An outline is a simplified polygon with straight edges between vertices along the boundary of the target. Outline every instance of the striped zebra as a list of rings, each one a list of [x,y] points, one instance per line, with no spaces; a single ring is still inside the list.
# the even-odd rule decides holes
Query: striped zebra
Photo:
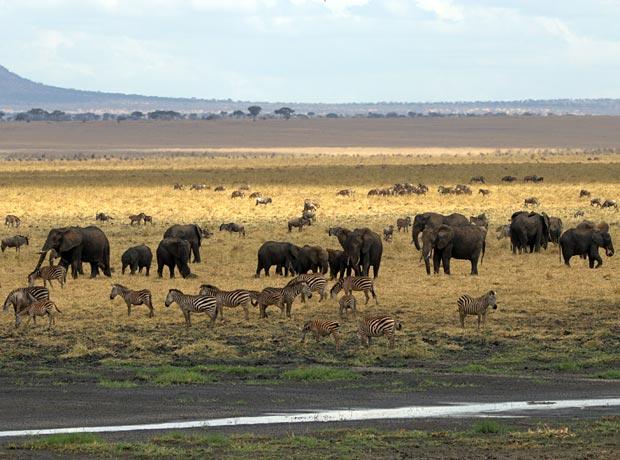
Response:
[[[18,316],[19,312],[28,307],[32,302],[32,298],[39,300],[49,300],[49,291],[46,287],[35,286],[31,287],[18,288],[11,291],[6,298],[3,307],[3,311],[9,310],[8,309],[11,304],[14,310],[16,323],[16,328],[18,325]]]
[[[332,335],[334,339],[337,351],[340,351],[340,339],[338,331],[339,329],[339,323],[328,320],[310,320],[305,323],[302,332],[301,344],[305,342],[305,338],[307,333],[311,332],[314,336],[317,343],[319,342],[321,337]]]
[[[130,225],[134,225],[134,223],[138,223],[136,224],[140,225],[145,216],[146,215],[142,212],[140,213],[136,215],[129,215],[128,217],[130,220]]]
[[[308,298],[312,298],[312,293],[307,283],[302,281],[283,287],[285,288],[274,288],[270,287],[263,289],[256,298],[256,303],[253,304],[259,306],[260,318],[267,318],[266,308],[271,305],[274,305],[279,307],[281,311],[281,318],[286,312],[286,316],[290,318],[292,307],[294,300],[298,295],[302,294]]]
[[[30,287],[34,286],[35,281],[38,279],[42,279],[45,287],[47,286],[47,282],[49,282],[51,288],[52,284],[52,280],[57,280],[63,289],[66,282],[67,273],[66,268],[60,265],[50,265],[41,267],[32,272],[28,277],[28,283]]]
[[[27,307],[19,312],[16,319],[16,327],[20,326],[22,316],[28,316],[27,326],[29,325],[31,320],[33,320],[38,316],[42,316],[47,315],[49,319],[48,330],[55,324],[55,312],[61,313],[61,312],[53,301],[49,300],[37,300],[32,296],[30,296],[32,303]]]
[[[319,303],[327,296],[325,291],[327,286],[327,279],[323,275],[319,274],[300,274],[287,283],[287,287],[297,282],[301,282],[302,281],[307,283],[309,287],[311,292],[316,292],[320,294]],[[305,297],[303,293],[301,295],[301,302],[304,303],[305,301]]]
[[[330,292],[331,299],[336,298],[337,294],[342,290],[344,290],[345,294],[351,294],[352,291],[363,291],[366,299],[365,305],[367,305],[370,298],[369,292],[375,300],[375,305],[379,304],[377,297],[375,293],[373,280],[369,277],[365,276],[349,276],[337,281],[331,289]]]
[[[210,325],[214,327],[217,314],[217,305],[216,300],[213,296],[195,295],[187,295],[177,289],[170,289],[165,300],[165,306],[168,307],[174,303],[178,304],[185,318],[186,327],[191,327],[191,313],[206,313],[210,318]]]
[[[389,348],[393,350],[395,339],[395,330],[400,330],[402,327],[401,323],[395,321],[391,316],[383,315],[377,315],[373,316],[367,316],[359,321],[358,337],[360,338],[361,343],[367,347],[370,346],[371,337],[387,336],[389,343]]]
[[[466,294],[461,296],[457,301],[458,308],[461,327],[464,328],[464,323],[466,315],[476,315],[478,320],[477,326],[479,331],[481,320],[483,325],[485,324],[488,307],[490,306],[494,309],[497,309],[496,298],[496,292],[491,290],[480,297],[474,298]]]
[[[356,317],[356,298],[351,294],[344,294],[339,301],[339,313],[341,318],[348,317],[348,310],[352,311],[354,317]]]
[[[6,215],[5,220],[5,225],[7,226],[16,227],[16,228],[20,226],[21,224],[21,219],[18,217],[14,215]]]
[[[154,317],[154,311],[152,303],[152,295],[150,290],[146,289],[135,291],[128,288],[120,284],[112,284],[112,289],[110,295],[111,300],[115,299],[117,296],[121,296],[127,305],[127,313],[129,317],[131,314],[131,309],[132,305],[146,305],[149,309],[149,317]]]
[[[244,317],[246,321],[249,320],[249,307],[251,303],[251,298],[250,293],[246,290],[239,289],[231,291],[222,291],[214,285],[204,284],[200,286],[199,295],[204,295],[214,297],[216,301],[219,315],[222,322],[224,318],[223,311],[223,307],[234,308],[240,306],[244,309]]]

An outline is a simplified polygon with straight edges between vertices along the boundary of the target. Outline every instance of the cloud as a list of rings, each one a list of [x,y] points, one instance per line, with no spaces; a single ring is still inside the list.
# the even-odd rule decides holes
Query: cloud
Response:
[[[437,16],[438,19],[445,21],[461,22],[465,16],[464,9],[450,0],[415,0],[416,5],[421,9],[425,11],[430,12]]]

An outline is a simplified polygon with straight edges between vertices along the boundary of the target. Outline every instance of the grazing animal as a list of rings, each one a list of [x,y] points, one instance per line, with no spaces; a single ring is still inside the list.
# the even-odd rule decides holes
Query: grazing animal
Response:
[[[316,212],[311,210],[304,210],[302,213],[302,218],[310,222],[307,224],[310,225],[314,222],[316,221]]]
[[[501,179],[501,181],[506,182],[513,182],[517,181],[517,177],[509,175],[505,176],[504,175]]]
[[[539,206],[540,204],[539,200],[535,197],[529,197],[524,200],[524,205],[527,206]]]
[[[369,292],[374,299],[376,304],[378,305],[378,299],[374,290],[374,284],[372,278],[365,276],[348,276],[348,277],[338,280],[333,286],[330,291],[330,298],[335,298],[338,293],[343,289],[345,294],[351,294],[352,291],[363,291],[366,299],[365,305],[368,304],[370,297]]]
[[[383,315],[375,315],[371,316],[366,316],[361,320],[359,321],[358,336],[362,344],[369,348],[370,345],[371,337],[387,336],[389,343],[389,348],[393,349],[395,345],[395,330],[401,330],[402,326],[401,323],[395,321],[391,316]]]
[[[502,225],[496,228],[497,237],[498,241],[504,238],[510,238],[510,224],[505,224],[507,225]]]
[[[319,301],[320,302],[328,296],[325,291],[327,286],[327,279],[322,275],[317,273],[315,274],[302,274],[298,275],[288,282],[287,287],[298,282],[306,282],[309,287],[311,292],[316,292],[320,294]],[[303,293],[301,295],[301,303],[305,302],[305,297]]]
[[[16,235],[16,236],[5,238],[1,240],[0,247],[3,253],[7,247],[15,247],[16,252],[20,252],[21,245],[29,245],[29,240],[27,236],[20,235]]]
[[[173,188],[175,189],[173,190],[183,190],[185,189],[184,185],[177,183],[175,183]]]
[[[249,198],[252,199],[259,198],[263,196],[261,192],[259,191],[255,191],[249,195]]]
[[[225,187],[220,185],[220,186],[215,187],[214,191],[217,192],[221,192],[226,190]]]
[[[3,311],[8,310],[9,305],[13,305],[15,317],[15,327],[18,327],[18,313],[28,307],[34,301],[31,299],[40,300],[49,300],[49,291],[46,287],[32,286],[33,287],[18,288],[11,291],[6,298],[3,307]]]
[[[231,199],[237,198],[241,198],[245,197],[245,192],[241,190],[236,190],[231,193]]]
[[[152,295],[150,290],[146,289],[140,290],[138,291],[132,290],[120,284],[112,284],[112,289],[110,295],[110,299],[112,300],[116,298],[116,296],[121,296],[127,305],[127,315],[131,316],[131,309],[132,305],[138,306],[143,304],[149,308],[149,317],[154,317],[154,309],[152,303]]]
[[[600,207],[602,206],[602,202],[600,198],[593,198],[595,199],[591,199],[590,203],[592,207],[596,207],[596,206]]]
[[[343,278],[348,265],[348,257],[346,253],[341,250],[327,249],[328,255],[328,261],[330,269],[330,279],[332,280],[338,277]]]
[[[340,351],[340,340],[338,332],[339,328],[339,323],[328,320],[310,320],[305,323],[302,332],[301,344],[305,342],[305,338],[307,333],[311,332],[314,336],[317,343],[321,340],[319,338],[331,335],[334,339],[337,351]]]
[[[527,175],[526,177],[525,175],[523,181],[526,182],[535,182],[533,183],[543,182],[544,178],[540,176],[534,175]]]
[[[298,231],[301,232],[304,226],[308,226],[312,224],[311,223],[310,219],[308,219],[302,216],[302,217],[297,218],[289,220],[287,224],[288,228],[288,232],[291,232],[294,227],[298,228]]]
[[[239,190],[243,190],[247,191],[250,190],[250,185],[248,184],[240,184],[238,188]]]
[[[339,301],[339,314],[341,318],[348,317],[348,310],[352,311],[354,317],[356,317],[357,310],[356,309],[357,302],[355,297],[351,294],[344,294]]]
[[[583,189],[580,191],[579,198],[588,197],[590,197],[592,193],[587,190]]]
[[[7,215],[5,218],[5,225],[17,228],[21,225],[21,219],[18,217],[14,215]]]
[[[48,281],[52,287],[52,280],[57,280],[63,289],[66,282],[67,272],[66,268],[61,265],[51,265],[49,266],[45,266],[34,270],[28,277],[28,283],[30,287],[34,286],[35,279],[42,279],[45,287],[46,287]]]
[[[152,226],[153,224],[153,220],[152,216],[146,215],[143,216],[144,226],[148,221]]]
[[[143,268],[145,268],[146,276],[149,276],[151,266],[153,257],[151,249],[143,244],[136,246],[127,249],[121,256],[122,270],[122,274],[124,275],[127,268],[129,267],[131,276],[137,272],[141,273]]]
[[[267,318],[266,308],[271,305],[275,305],[279,307],[281,311],[281,316],[285,315],[290,318],[292,307],[294,300],[298,295],[302,294],[308,298],[312,298],[312,293],[307,283],[302,281],[300,282],[296,282],[283,288],[266,288],[261,291],[257,298],[255,305],[259,305],[260,318]]]
[[[458,195],[464,194],[471,195],[472,191],[470,187],[466,185],[461,184],[457,184],[454,189],[454,193]]]
[[[475,315],[478,319],[478,330],[482,319],[483,326],[484,326],[489,305],[494,309],[497,309],[496,298],[496,292],[491,290],[480,297],[475,298],[466,294],[458,298],[457,303],[461,327],[464,328],[464,323],[466,315]]]
[[[239,237],[243,236],[245,238],[246,234],[244,226],[234,223],[224,223],[220,225],[219,230],[222,231],[227,231],[232,234],[233,233],[238,233]]]
[[[586,213],[582,210],[579,210],[575,211],[575,212],[573,216],[576,218],[579,217],[583,217],[585,214]]]
[[[257,206],[260,204],[264,205],[271,204],[272,202],[272,198],[270,197],[258,197],[257,199],[256,197],[256,202],[255,206]]]
[[[344,190],[340,190],[337,192],[337,196],[344,196],[348,197],[353,196],[354,192],[352,189],[342,189]]]
[[[184,316],[186,327],[191,327],[191,313],[206,313],[210,318],[210,325],[214,326],[217,316],[218,311],[216,299],[212,296],[192,295],[183,294],[183,292],[177,289],[170,289],[165,300],[165,306],[168,307],[174,303],[178,304]]]
[[[304,206],[303,210],[306,211],[316,211],[320,206],[318,202],[309,199],[305,199],[304,202]]]
[[[612,208],[612,207],[618,210],[618,206],[616,201],[615,200],[607,199],[602,203],[601,208]]]
[[[215,298],[217,303],[218,313],[222,322],[224,318],[223,311],[223,307],[234,308],[240,306],[244,309],[244,317],[246,321],[249,320],[249,307],[251,303],[250,293],[246,290],[239,289],[231,291],[222,291],[214,285],[204,284],[200,286],[199,295],[207,295]]]
[[[389,226],[383,229],[383,237],[386,242],[391,242],[393,238],[394,225],[389,225]]]
[[[137,223],[139,226],[145,217],[145,214],[142,212],[136,215],[129,215],[128,217],[130,220],[130,225],[134,225],[134,223]]]
[[[404,218],[398,218],[396,222],[398,231],[399,233],[402,229],[403,230],[408,233],[410,227],[412,223],[412,218],[408,216]]]
[[[491,194],[491,191],[487,189],[483,189],[481,188],[478,193],[483,195],[483,197]]]
[[[455,192],[454,188],[453,187],[449,187],[439,186],[437,190],[439,194],[454,194]]]
[[[28,315],[28,320],[25,326],[29,325],[31,320],[35,320],[36,316],[42,316],[47,315],[49,319],[48,330],[55,324],[55,312],[61,313],[61,312],[53,301],[49,300],[38,300],[34,297],[30,295],[31,301],[29,306],[18,312],[16,320],[16,328],[21,324],[21,317]]]
[[[110,216],[102,212],[97,212],[96,215],[96,221],[107,222],[105,221],[113,220],[113,217]]]
[[[480,183],[484,184],[485,183],[485,179],[484,176],[474,176],[470,179],[470,183]]]
[[[195,190],[199,191],[203,190],[207,190],[208,188],[206,184],[193,184],[190,186],[190,190]]]

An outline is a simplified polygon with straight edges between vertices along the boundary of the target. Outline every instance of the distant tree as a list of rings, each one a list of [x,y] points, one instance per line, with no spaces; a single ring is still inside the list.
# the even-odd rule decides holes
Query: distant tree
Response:
[[[144,117],[144,113],[140,111],[135,111],[131,113],[130,118],[136,120],[142,120]]]
[[[178,120],[184,118],[181,114],[177,112],[169,110],[168,111],[160,110],[149,112],[147,116],[149,119],[156,120]]]
[[[294,112],[294,110],[288,107],[283,107],[281,108],[274,111],[275,115],[279,115],[288,120]]]
[[[396,112],[389,112],[386,114],[386,118],[399,118],[399,114]]]
[[[326,118],[335,119],[335,118],[339,118],[338,114],[334,113],[328,113],[326,116]]]
[[[14,118],[15,121],[23,121],[30,122],[30,118],[28,114],[26,113],[22,112],[17,114],[16,114]]]
[[[248,106],[248,111],[252,117],[253,121],[256,121],[257,116],[259,115],[262,110],[263,109],[259,106],[250,106],[249,108]]]
[[[307,116],[310,117],[314,117],[316,115],[315,112],[311,111],[309,112],[307,112]]]
[[[0,120],[3,120],[4,116],[6,115],[5,112],[1,111],[0,112]]]
[[[367,116],[369,118],[384,118],[384,114],[377,112],[369,112]]]
[[[239,110],[235,110],[231,115],[232,117],[237,118],[243,118],[245,117],[245,113],[243,111]]]
[[[417,117],[421,117],[424,115],[421,113],[416,112],[412,111],[410,111],[406,114],[410,117],[413,118]]]

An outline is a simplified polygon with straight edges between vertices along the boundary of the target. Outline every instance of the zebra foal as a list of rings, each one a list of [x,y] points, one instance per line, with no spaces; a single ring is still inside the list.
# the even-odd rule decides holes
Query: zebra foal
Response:
[[[337,351],[340,351],[340,339],[338,331],[339,329],[339,323],[328,320],[310,320],[305,323],[302,332],[301,344],[305,342],[305,338],[307,333],[311,332],[314,336],[317,343],[321,340],[319,338],[331,335],[334,339]]]
[[[359,321],[358,336],[362,344],[369,348],[370,345],[371,337],[387,336],[389,343],[389,348],[393,349],[395,345],[395,330],[400,330],[402,327],[401,323],[395,321],[392,317],[385,315],[378,315],[374,316],[366,316],[361,320]]]
[[[331,289],[330,294],[331,298],[335,298],[340,291],[344,290],[345,294],[351,294],[352,291],[363,291],[366,299],[365,305],[367,305],[370,298],[369,292],[375,300],[375,304],[379,304],[374,288],[373,280],[369,277],[365,276],[348,276],[337,281]]]
[[[298,295],[302,294],[308,298],[312,298],[312,293],[307,283],[302,281],[283,287],[285,288],[273,288],[269,287],[264,289],[256,297],[256,303],[253,304],[259,306],[260,318],[267,318],[266,308],[271,305],[275,305],[279,307],[281,312],[281,317],[285,315],[290,318],[292,307],[294,300]]]
[[[287,283],[287,287],[298,282],[306,282],[309,287],[311,292],[316,292],[320,294],[319,303],[328,296],[325,291],[327,286],[327,280],[323,275],[319,274],[300,274]],[[301,302],[304,303],[305,301],[305,297],[303,293],[301,295]]]
[[[191,313],[206,313],[210,318],[210,325],[214,327],[217,316],[217,303],[215,298],[211,296],[193,295],[187,295],[177,289],[170,289],[165,300],[165,306],[168,307],[174,303],[178,304],[185,318],[186,327],[191,327]]]
[[[353,314],[353,317],[356,317],[356,298],[351,294],[345,294],[340,298],[339,303],[339,314],[341,318],[348,317],[348,310],[351,310]]]
[[[34,286],[32,287],[18,288],[11,291],[6,298],[3,307],[3,311],[8,310],[9,306],[12,305],[15,313],[15,327],[19,326],[18,316],[20,312],[30,306],[33,301],[32,298],[39,300],[49,300],[49,290],[45,287]]]
[[[30,295],[31,304],[19,312],[16,319],[16,328],[21,324],[21,317],[28,315],[28,320],[25,326],[29,325],[31,320],[35,320],[36,316],[42,316],[47,315],[49,319],[48,330],[55,324],[55,312],[61,313],[61,312],[53,301],[49,300],[37,300],[34,296]]]
[[[480,297],[474,298],[466,294],[461,296],[457,301],[458,308],[461,327],[464,328],[464,323],[466,315],[476,315],[478,320],[477,325],[479,331],[481,320],[484,326],[488,309],[490,305],[493,309],[497,309],[496,298],[496,292],[491,290]]]
[[[138,306],[143,304],[149,308],[149,317],[154,317],[154,309],[152,303],[152,295],[150,290],[146,289],[136,291],[119,284],[112,284],[112,289],[110,295],[110,300],[114,300],[117,296],[121,296],[125,302],[128,310],[127,313],[129,317],[131,314],[131,309],[132,305]]]
[[[200,285],[199,295],[215,297],[218,310],[218,314],[220,315],[220,321],[224,321],[223,308],[224,307],[234,308],[240,306],[244,309],[244,317],[246,321],[249,320],[249,308],[251,301],[250,293],[246,290],[239,289],[231,291],[223,291],[215,286],[207,284]]]
[[[38,279],[42,279],[45,287],[47,286],[47,281],[52,287],[52,280],[57,280],[63,289],[66,282],[67,272],[64,266],[58,265],[50,265],[41,267],[32,272],[28,277],[28,283],[30,287],[34,286],[35,281]]]

